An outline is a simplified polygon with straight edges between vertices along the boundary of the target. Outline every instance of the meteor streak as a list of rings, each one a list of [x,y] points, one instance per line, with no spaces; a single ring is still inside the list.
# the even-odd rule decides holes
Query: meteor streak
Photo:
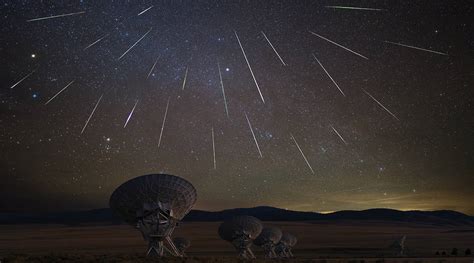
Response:
[[[414,46],[404,44],[400,43],[393,42],[389,41],[385,41],[383,42],[387,43],[400,46],[409,48],[419,50],[436,54],[441,55],[448,56],[448,54],[432,50],[422,48]]]
[[[362,87],[362,89],[364,92],[365,93],[381,107],[393,117],[398,121],[400,121],[396,115],[394,114],[389,110],[380,102],[368,92],[364,89]]]
[[[110,34],[107,34],[105,35],[89,45],[82,50],[84,51],[93,46],[102,40]]]
[[[128,49],[118,58],[118,60],[122,59],[129,51],[139,43],[142,39],[146,37],[146,35],[153,29],[151,28],[139,39]]]
[[[345,140],[335,128],[331,125],[330,126],[332,129],[344,143],[345,144],[347,145],[348,144]]]
[[[313,53],[313,56],[318,63],[320,65],[327,75],[335,85],[340,92],[341,92],[343,96],[347,96],[345,94],[338,85],[328,72],[324,67],[321,62],[317,59],[317,58]]]
[[[72,84],[74,83],[74,80],[69,83],[57,93],[47,101],[44,105],[47,105],[61,93],[65,90]]]
[[[370,8],[361,7],[345,6],[325,6],[326,8],[339,9],[356,10],[374,11],[384,11],[384,9]]]
[[[213,161],[214,169],[216,169],[216,157],[215,146],[214,131],[213,126],[211,130],[212,140],[213,156]]]
[[[56,15],[45,17],[31,19],[26,21],[27,22],[31,22],[43,20],[58,18],[62,17],[71,16],[82,14],[86,13],[84,12],[86,11],[83,11],[79,12],[71,13]]]
[[[261,32],[267,41],[269,45],[270,45],[274,52],[278,57],[284,66],[288,65],[283,61],[283,59],[282,58],[277,51],[273,45],[267,37],[265,33],[262,30]]]
[[[103,96],[103,94],[102,94],[95,105],[95,108],[94,106],[93,110],[89,116],[86,122],[81,131],[81,134],[83,134],[83,133],[88,125],[88,124],[95,112]]]
[[[155,61],[149,72],[147,76],[147,80],[149,78],[153,71],[157,63],[160,56],[158,56]]]
[[[182,90],[186,89],[185,88],[187,78],[188,72],[188,67],[186,67],[186,69],[183,82],[182,85]]]
[[[247,64],[252,76],[263,103],[265,103],[265,101],[261,92],[259,86],[252,69],[248,60],[245,52],[238,36],[236,31],[234,31],[236,37],[238,41],[240,47],[242,51],[242,52]]]
[[[125,128],[127,125],[132,116],[139,101],[138,99],[137,99],[127,119],[125,123],[123,128]]]
[[[308,31],[312,34],[326,41],[331,43],[348,51],[358,56],[367,60],[368,60],[368,58],[342,45],[335,42],[320,35],[311,31]]]
[[[295,144],[299,150],[306,163],[310,170],[311,170],[312,174],[315,174],[314,171],[306,157],[299,145],[294,136],[290,132],[291,137],[293,140]]]
[[[221,87],[224,101],[225,109],[227,116],[228,118],[229,116],[228,108],[227,104],[225,92],[223,82],[222,75],[219,63],[217,63],[219,74]]]
[[[139,16],[150,10],[150,9],[154,7],[153,5],[140,12],[137,16]]]
[[[166,109],[164,114],[163,121],[160,134],[158,144],[158,148],[160,147],[163,133],[164,128],[166,120],[168,110],[170,99],[170,97],[169,97],[167,102]]]
[[[10,89],[13,89],[14,88],[26,79],[33,74],[36,70],[34,70],[28,74],[21,79],[10,87]]]
[[[251,132],[257,148],[259,153],[260,157],[263,158],[263,156],[260,149],[259,145],[253,130],[252,126],[246,113],[244,111],[249,127],[249,128]]]

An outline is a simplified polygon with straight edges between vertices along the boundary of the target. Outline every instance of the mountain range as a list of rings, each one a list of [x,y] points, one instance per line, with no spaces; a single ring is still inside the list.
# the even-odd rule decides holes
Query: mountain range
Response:
[[[429,211],[402,211],[390,209],[371,209],[359,211],[341,211],[325,214],[313,212],[308,212],[294,211],[272,207],[264,206],[249,208],[238,208],[219,211],[211,211],[193,210],[185,217],[183,221],[195,221],[203,222],[222,221],[237,215],[249,215],[254,216],[263,221],[328,221],[332,222],[341,221],[377,221],[397,223],[410,223],[445,226],[474,226],[474,217],[458,212],[449,210]],[[0,213],[0,224],[63,224],[68,225],[91,224],[120,224],[121,222],[119,218],[113,214],[112,210],[108,208],[82,211],[55,212],[47,213]]]

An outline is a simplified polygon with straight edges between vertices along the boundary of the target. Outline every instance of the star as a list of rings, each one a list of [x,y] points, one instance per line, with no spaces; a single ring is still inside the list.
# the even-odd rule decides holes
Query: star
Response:
[[[22,14],[22,6],[9,3],[2,14],[2,38],[0,50],[7,50],[2,87],[8,87],[0,95],[0,148],[5,152],[0,158],[0,185],[0,200],[9,200],[7,209],[44,209],[25,201],[41,198],[37,203],[46,206],[62,196],[61,204],[68,206],[71,196],[83,196],[86,191],[91,196],[75,199],[71,204],[89,203],[91,208],[107,207],[111,188],[144,173],[167,172],[191,180],[199,193],[198,208],[216,210],[261,204],[316,211],[351,209],[362,210],[383,204],[391,208],[440,209],[454,207],[465,212],[474,213],[467,182],[472,174],[473,137],[469,135],[469,108],[472,104],[468,83],[469,75],[462,71],[471,53],[461,44],[469,24],[443,11],[459,5],[443,1],[438,5],[426,5],[432,15],[427,15],[411,1],[405,1],[402,10],[389,0],[371,7],[384,8],[395,15],[385,16],[383,12],[341,9],[323,12],[320,4],[299,5],[287,0],[270,6],[263,1],[223,1],[179,6],[166,1],[140,16],[138,12],[149,7],[132,0],[126,5],[79,0],[63,8],[29,0],[28,13]],[[17,178],[1,175],[26,159],[29,163],[16,173],[39,184],[29,186],[10,182]],[[335,201],[327,200],[327,207],[312,196],[322,191],[334,194]],[[128,126],[123,128],[135,101],[139,101]],[[341,143],[329,125],[333,126],[349,144]],[[85,183],[65,185],[71,178]],[[264,154],[264,159],[259,157],[255,139]],[[87,122],[91,126],[81,136],[81,129]],[[367,30],[360,32],[349,25],[359,25]],[[307,168],[308,164],[318,168],[314,175]],[[218,203],[212,198],[225,191]],[[388,198],[389,202],[382,203],[369,201]],[[383,32],[392,28],[395,34],[388,36]],[[217,169],[210,173],[214,157]],[[291,66],[282,65],[283,60],[291,61]],[[82,11],[86,14],[61,16]],[[298,147],[289,135],[298,138]],[[360,60],[359,52],[370,60]],[[440,16],[446,18],[442,24],[437,21]],[[441,54],[450,50],[449,59]],[[25,197],[17,198],[17,193],[26,193]],[[248,129],[246,114],[253,129]],[[281,203],[282,195],[291,197]],[[48,18],[29,22],[25,19]],[[54,97],[51,105],[42,105]],[[394,120],[388,110],[400,118]],[[347,96],[340,96],[338,86]],[[457,172],[449,174],[454,166]]]

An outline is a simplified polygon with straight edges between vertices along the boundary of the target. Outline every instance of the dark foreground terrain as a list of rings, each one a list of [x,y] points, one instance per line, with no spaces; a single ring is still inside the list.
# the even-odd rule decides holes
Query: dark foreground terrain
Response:
[[[474,262],[472,256],[465,256],[466,249],[474,250],[474,226],[438,226],[409,223],[391,223],[376,221],[349,221],[327,222],[265,222],[266,225],[275,225],[298,236],[298,243],[293,251],[297,258],[294,262],[399,262]],[[89,225],[73,226],[32,224],[34,225],[0,225],[0,261],[6,262],[157,262],[143,257],[146,246],[139,232],[127,225]],[[188,259],[166,259],[159,262],[237,262],[233,248],[230,244],[219,239],[217,232],[219,222],[184,222],[176,231],[174,236],[184,236],[191,239],[192,245],[188,252]],[[394,249],[388,247],[403,235],[407,236],[406,241],[407,253],[406,257],[398,257]],[[457,256],[451,255],[453,248],[458,248]],[[260,249],[255,248],[256,255],[261,258]],[[447,254],[437,256],[436,252]]]
[[[452,258],[454,257],[424,258],[407,257],[401,258],[330,258],[308,259],[297,258],[289,260],[269,260],[259,259],[248,261],[239,260],[239,259],[231,257],[189,257],[181,259],[165,258],[157,260],[157,259],[146,258],[142,255],[71,255],[51,254],[53,255],[37,256],[15,255],[4,259],[5,262],[48,262],[56,263],[71,262],[126,262],[130,263],[134,262],[145,263],[159,262],[168,263],[211,263],[216,262],[233,263],[250,262],[254,263],[277,262],[306,263],[341,263],[345,262],[350,263],[407,263],[411,262],[416,263],[445,263],[449,262],[464,263],[471,263],[473,259],[468,257],[462,257]]]

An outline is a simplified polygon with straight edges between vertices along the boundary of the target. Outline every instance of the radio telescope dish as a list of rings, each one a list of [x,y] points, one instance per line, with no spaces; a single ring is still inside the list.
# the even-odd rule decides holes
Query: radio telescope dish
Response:
[[[276,245],[275,250],[278,256],[284,258],[289,258],[293,257],[292,248],[296,245],[297,241],[297,238],[293,235],[287,232],[283,232],[282,236],[279,243]]]
[[[275,251],[275,247],[281,239],[282,235],[282,230],[281,232],[280,228],[274,227],[265,227],[257,238],[255,239],[253,243],[258,246],[262,247],[263,250],[266,258],[276,258],[277,256],[276,252]]]
[[[251,216],[236,216],[229,220],[222,223],[218,230],[219,236],[224,240],[228,241],[232,243],[239,253],[239,257],[246,259],[251,259],[256,257],[251,250],[252,241],[258,237],[262,230],[262,225],[259,219]]]
[[[184,179],[176,176],[165,174],[152,174],[134,178],[120,185],[112,194],[109,203],[111,209],[123,220],[129,224],[134,226],[140,230],[145,240],[149,242],[149,247],[146,255],[155,254],[159,256],[163,256],[165,250],[171,254],[177,256],[182,256],[175,246],[170,237],[178,223],[191,209],[195,203],[197,198],[197,194],[193,185]],[[169,248],[164,245],[163,241],[167,242]]]
[[[191,244],[190,240],[187,239],[182,237],[175,237],[174,239],[173,237],[173,242],[176,247],[181,254],[181,255],[185,256],[185,250],[189,248]]]

